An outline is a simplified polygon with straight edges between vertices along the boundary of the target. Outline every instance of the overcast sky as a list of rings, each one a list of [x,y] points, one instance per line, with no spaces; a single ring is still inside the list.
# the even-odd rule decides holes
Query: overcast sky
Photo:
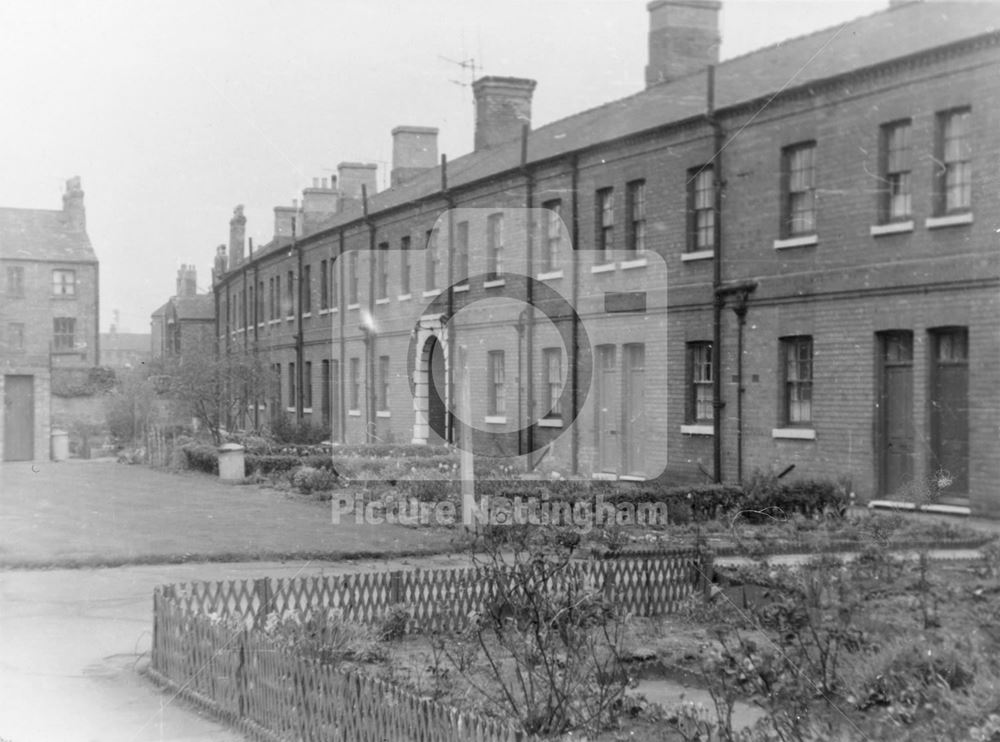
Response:
[[[3,0],[0,6],[0,100],[5,101],[0,140],[0,206],[58,209],[65,179],[80,174],[86,194],[88,231],[101,263],[101,330],[106,331],[118,309],[122,331],[149,332],[149,313],[173,294],[179,264],[196,264],[201,290],[208,290],[214,247],[228,240],[228,223],[234,204],[245,203],[249,234],[259,246],[272,238],[274,205],[291,203],[315,177],[329,177],[342,160],[378,162],[381,187],[388,178],[392,127],[403,123],[439,127],[439,150],[453,159],[472,149],[473,119],[470,72],[451,62],[474,58],[481,73],[536,78],[532,123],[538,125],[641,90],[646,58],[646,0],[291,0],[188,0],[156,3],[131,0]],[[724,0],[722,17],[723,59],[884,8],[888,0]]]

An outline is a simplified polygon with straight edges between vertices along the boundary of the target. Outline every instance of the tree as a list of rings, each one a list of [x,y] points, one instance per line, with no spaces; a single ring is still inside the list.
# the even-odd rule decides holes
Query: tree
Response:
[[[152,422],[157,418],[156,392],[148,367],[142,366],[118,374],[118,382],[105,399],[105,414],[109,430],[115,440],[123,444],[131,444],[141,439]]]
[[[177,413],[195,419],[210,432],[216,445],[222,442],[221,428],[235,425],[246,427],[248,412],[263,399],[267,378],[264,365],[253,350],[238,347],[226,352],[219,352],[212,338],[204,338],[186,348],[183,354],[165,360],[163,385]]]

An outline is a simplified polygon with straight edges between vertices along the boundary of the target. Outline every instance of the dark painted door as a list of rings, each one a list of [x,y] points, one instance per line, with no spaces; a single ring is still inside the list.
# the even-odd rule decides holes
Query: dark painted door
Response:
[[[912,332],[891,332],[880,335],[880,354],[881,364],[879,426],[880,458],[880,488],[883,495],[897,494],[912,477],[914,444],[913,423],[913,377]]]
[[[34,457],[34,377],[26,375],[6,375],[4,381],[4,453],[3,457],[5,461],[31,461]]]
[[[426,350],[429,357],[428,368],[429,375],[428,382],[428,407],[429,441],[443,441],[446,430],[445,416],[446,412],[445,401],[447,384],[445,360],[442,344],[432,335],[427,341]]]
[[[607,473],[617,473],[620,464],[621,441],[619,428],[621,419],[619,402],[620,382],[616,362],[616,350],[614,346],[606,345],[597,347],[597,373],[596,378],[597,388],[596,421],[598,460],[598,470]]]
[[[952,328],[935,332],[932,336],[932,360],[930,397],[931,473],[941,475],[936,477],[940,483],[951,482],[941,488],[942,495],[964,495],[968,493],[968,429],[969,425],[968,394],[968,354],[967,331],[963,328]]]

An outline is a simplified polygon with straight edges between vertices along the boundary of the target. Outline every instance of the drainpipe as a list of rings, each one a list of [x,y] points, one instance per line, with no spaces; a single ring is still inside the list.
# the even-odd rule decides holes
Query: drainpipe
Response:
[[[376,350],[373,328],[367,327],[362,329],[365,335],[366,357],[366,442],[370,444],[375,442],[375,408],[376,404],[375,371],[375,365],[374,361]],[[366,185],[362,184],[362,199],[364,219],[365,223],[368,228],[369,240],[368,312],[372,322],[374,321],[375,272],[376,256],[376,229],[374,221],[369,215],[368,197]]]
[[[445,361],[446,414],[445,418],[446,430],[445,440],[451,444],[455,444],[455,411],[454,362],[457,357],[457,326],[451,321],[455,313],[454,290],[454,232],[455,228],[454,215],[455,202],[448,185],[447,168],[447,155],[441,154],[441,191],[446,204],[448,221],[447,226],[447,284],[448,288],[447,301],[447,318],[443,329],[447,342],[446,346],[448,350]]]
[[[255,387],[253,403],[254,407],[253,419],[255,432],[260,430],[260,380],[258,376],[259,350],[259,328],[260,318],[258,310],[262,303],[262,299],[260,295],[259,270],[259,265],[255,260],[253,268],[254,302],[253,307],[253,321],[254,343],[253,347]],[[253,240],[249,237],[249,252],[252,256],[253,246]]]
[[[736,296],[735,303],[732,308],[738,319],[737,350],[737,365],[736,369],[737,385],[737,411],[736,415],[737,431],[737,478],[740,483],[743,477],[742,455],[743,421],[743,394],[745,393],[743,371],[743,360],[744,330],[748,309],[749,295],[755,291],[758,285],[756,281],[744,281],[737,284],[717,288],[715,292],[715,298],[720,307],[725,305],[728,296]]]
[[[303,321],[302,317],[303,309],[303,256],[301,246],[297,243],[296,228],[296,218],[292,217],[292,246],[297,256],[297,271],[298,285],[296,315],[296,325],[297,331],[295,336],[296,372],[296,379],[297,391],[295,403],[295,415],[297,423],[301,423],[303,418],[304,398],[303,382],[304,378],[304,360]]]
[[[337,392],[339,398],[337,426],[340,441],[346,443],[346,393],[344,381],[346,374],[346,347],[345,328],[346,302],[344,298],[344,262],[343,258],[345,247],[344,231],[341,227],[338,233],[339,256],[336,262],[338,274],[336,281],[338,288],[337,300],[338,305],[339,335],[339,376]]]
[[[532,469],[531,462],[534,446],[534,417],[535,403],[533,371],[534,367],[534,326],[533,281],[529,279],[526,290],[525,331],[524,339],[526,383],[525,383],[526,443],[525,449],[528,453],[528,469]],[[525,200],[527,212],[526,227],[526,267],[528,276],[534,279],[534,265],[533,261],[534,235],[531,211],[534,199],[534,178],[528,166],[528,145],[530,125],[526,123],[522,126],[520,170],[525,179]]]
[[[737,378],[738,382],[737,393],[737,479],[738,483],[743,483],[743,397],[745,393],[743,367],[744,330],[746,322],[746,316],[748,308],[748,294],[753,288],[740,292],[733,310],[738,319],[737,354]]]
[[[724,298],[720,291],[722,280],[723,245],[722,236],[722,194],[724,185],[721,154],[724,143],[724,132],[715,112],[715,65],[707,67],[707,103],[706,120],[713,130],[713,150],[714,222],[713,267],[713,335],[712,358],[713,426],[713,481],[720,484],[723,478],[722,455],[722,414],[725,404],[722,394],[722,314]]]
[[[570,381],[571,388],[572,420],[576,420],[579,410],[579,387],[578,368],[579,346],[579,317],[575,310],[571,315],[572,331],[572,345],[570,352],[572,356]],[[579,247],[579,213],[578,208],[579,172],[579,163],[577,154],[571,154],[570,159],[571,187],[572,200],[571,205],[571,250],[576,251]],[[571,426],[571,470],[573,475],[577,475],[579,471],[579,425],[575,423]],[[571,306],[575,308],[579,306],[579,261],[574,258],[571,262],[572,269]]]

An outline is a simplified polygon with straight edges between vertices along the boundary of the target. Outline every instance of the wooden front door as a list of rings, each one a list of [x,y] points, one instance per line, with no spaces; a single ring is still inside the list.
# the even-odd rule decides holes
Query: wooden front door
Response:
[[[940,483],[951,482],[942,488],[942,495],[966,495],[968,491],[968,433],[969,423],[968,390],[969,385],[967,332],[965,328],[950,328],[934,332],[932,336],[931,359],[930,420],[931,453],[930,470]]]
[[[29,461],[34,459],[34,377],[27,375],[6,375],[4,381],[4,443],[3,460],[8,461]]]
[[[646,431],[645,408],[645,364],[643,344],[629,344],[624,347],[624,368],[622,451],[623,455],[623,474],[642,476],[645,470],[645,451]]]
[[[880,338],[880,383],[878,429],[880,476],[880,493],[884,495],[896,494],[912,478],[914,445],[913,420],[913,356],[912,333],[907,331],[881,333]]]
[[[616,348],[611,345],[597,346],[596,403],[596,423],[598,462],[598,471],[606,473],[618,473],[620,462],[621,441],[619,428],[621,419],[619,402],[620,382],[616,362]]]

